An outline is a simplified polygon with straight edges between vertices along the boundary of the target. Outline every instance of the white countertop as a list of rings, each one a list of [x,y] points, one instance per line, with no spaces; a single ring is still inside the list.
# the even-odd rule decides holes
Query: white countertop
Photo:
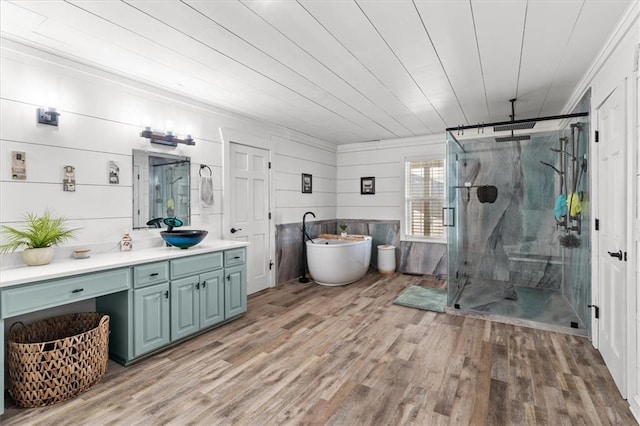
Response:
[[[122,267],[195,255],[248,246],[249,244],[245,242],[222,240],[215,240],[210,242],[204,243],[185,249],[181,249],[174,247],[166,247],[152,248],[120,252],[96,254],[86,259],[73,259],[63,260],[40,266],[25,266],[8,269],[0,270],[0,288],[21,284],[52,279]]]

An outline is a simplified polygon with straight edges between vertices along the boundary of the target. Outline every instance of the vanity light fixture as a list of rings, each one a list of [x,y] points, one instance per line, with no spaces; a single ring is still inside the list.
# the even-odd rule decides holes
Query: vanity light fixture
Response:
[[[152,131],[150,127],[146,127],[140,134],[140,136],[149,139],[151,143],[159,144],[169,146],[176,147],[178,143],[182,143],[188,145],[195,145],[195,142],[191,136],[192,135],[186,135],[185,139],[181,139],[177,137],[170,131],[165,133]]]
[[[37,108],[38,118],[38,123],[48,125],[54,126],[58,127],[58,118],[60,114],[56,112],[55,108],[51,107],[46,109],[44,108]]]

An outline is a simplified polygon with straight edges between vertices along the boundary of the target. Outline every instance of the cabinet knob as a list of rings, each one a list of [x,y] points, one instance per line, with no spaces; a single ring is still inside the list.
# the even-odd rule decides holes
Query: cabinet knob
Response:
[[[156,272],[154,273],[152,273],[148,276],[153,277],[157,276],[160,274]]]
[[[239,259],[242,257],[238,256],[234,256],[233,259]]]
[[[200,283],[198,283],[200,282],[196,283],[196,289],[199,290],[200,288]]]
[[[226,279],[229,281],[231,280],[231,275],[227,275]]]
[[[202,287],[205,288],[206,286],[206,281],[203,281],[202,283]]]
[[[80,289],[76,289],[72,290],[72,293],[79,293],[85,290],[82,288],[78,288]]]
[[[164,294],[165,298],[167,298],[168,300],[169,296],[169,291],[165,291]]]

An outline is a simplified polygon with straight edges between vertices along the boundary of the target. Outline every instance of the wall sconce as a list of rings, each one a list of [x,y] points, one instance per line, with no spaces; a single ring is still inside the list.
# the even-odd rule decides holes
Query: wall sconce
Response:
[[[191,136],[192,135],[186,135],[185,139],[181,139],[177,137],[170,131],[165,133],[152,131],[150,127],[146,127],[140,134],[140,136],[149,139],[151,143],[160,144],[162,145],[176,147],[178,143],[182,143],[188,145],[195,145],[195,142]]]
[[[42,108],[37,108],[38,118],[38,123],[48,125],[54,126],[58,126],[58,118],[60,114],[56,112],[55,108],[49,107],[48,109]]]

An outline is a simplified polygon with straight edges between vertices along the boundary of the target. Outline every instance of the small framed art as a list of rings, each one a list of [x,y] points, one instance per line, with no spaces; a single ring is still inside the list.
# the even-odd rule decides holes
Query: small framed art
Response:
[[[302,193],[312,193],[312,175],[303,173],[302,175],[301,190]]]
[[[375,177],[361,177],[361,194],[364,195],[375,194]]]

